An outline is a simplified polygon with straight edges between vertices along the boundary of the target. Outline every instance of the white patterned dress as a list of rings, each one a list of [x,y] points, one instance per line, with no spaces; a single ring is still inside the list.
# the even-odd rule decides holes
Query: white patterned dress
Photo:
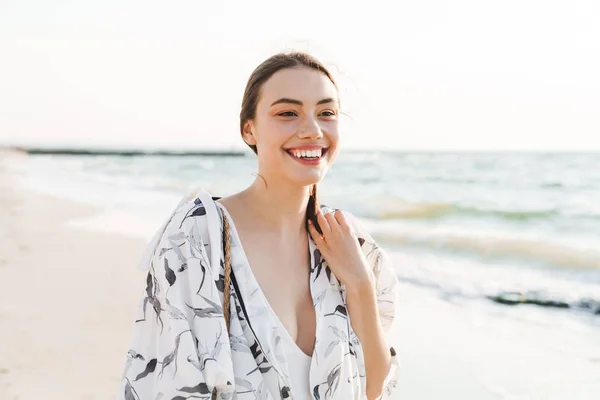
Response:
[[[133,400],[234,399],[294,399],[280,325],[259,286],[248,263],[232,220],[226,210],[206,190],[198,190],[183,199],[149,244],[139,266],[148,271],[146,288],[139,306],[132,339],[117,399]],[[308,233],[311,258],[310,287],[316,315],[316,336],[309,376],[312,397],[316,400],[333,399],[339,400],[366,399],[366,377],[362,347],[351,326],[345,302],[345,289],[333,274]],[[380,321],[385,331],[389,331],[395,312],[397,279],[386,252],[381,249],[350,213],[344,211],[355,230],[363,251],[375,274]],[[230,219],[232,269],[235,278],[231,288],[230,303],[230,329],[228,333],[223,313],[223,215]],[[392,362],[380,399],[388,398],[396,385],[400,367],[394,350],[391,346]],[[331,211],[327,206],[321,206],[324,212]],[[277,394],[268,388],[278,388]]]

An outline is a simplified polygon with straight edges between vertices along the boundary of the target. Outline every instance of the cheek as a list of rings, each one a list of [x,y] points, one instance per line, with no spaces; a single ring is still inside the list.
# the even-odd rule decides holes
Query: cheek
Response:
[[[271,119],[266,121],[262,126],[263,128],[261,134],[263,141],[270,144],[281,145],[285,142],[289,140],[290,136],[294,135],[298,129],[298,123],[294,121],[282,121],[275,119]]]
[[[295,131],[289,125],[276,120],[268,120],[263,122],[257,132],[257,137],[259,152],[262,152],[261,157],[263,163],[268,164],[279,163],[282,157],[284,157],[282,147],[289,141],[290,137],[294,135]]]
[[[331,164],[336,159],[338,154],[340,150],[340,142],[341,138],[339,132],[339,125],[336,120],[336,122],[331,122],[326,126],[322,128],[329,141],[330,145],[329,159]]]
[[[301,124],[299,120],[291,121],[286,121],[274,120],[273,123],[274,128],[279,134],[279,135],[284,141],[289,140],[290,136],[295,135],[299,129]]]
[[[329,138],[333,145],[334,144],[339,140],[339,124],[336,120],[331,122],[327,122],[322,125],[322,130]]]

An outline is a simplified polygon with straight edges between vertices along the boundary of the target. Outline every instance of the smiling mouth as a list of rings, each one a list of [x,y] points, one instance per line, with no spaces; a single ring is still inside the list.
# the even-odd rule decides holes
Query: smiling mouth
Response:
[[[285,150],[285,152],[296,159],[301,160],[319,160],[323,158],[324,158],[327,153],[329,148],[322,148],[320,156],[313,157],[305,156],[298,156],[293,152],[290,150]]]

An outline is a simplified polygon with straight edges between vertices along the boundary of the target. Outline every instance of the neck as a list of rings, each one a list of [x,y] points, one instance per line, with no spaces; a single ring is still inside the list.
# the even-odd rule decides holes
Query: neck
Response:
[[[267,187],[261,177],[257,177],[255,181],[247,189],[242,192],[244,202],[249,211],[260,218],[262,224],[276,232],[306,234],[305,226],[306,210],[311,186],[293,186],[288,184],[271,182]]]

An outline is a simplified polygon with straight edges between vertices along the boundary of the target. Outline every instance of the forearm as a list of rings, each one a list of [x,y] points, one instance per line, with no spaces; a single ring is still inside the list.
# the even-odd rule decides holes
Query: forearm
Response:
[[[376,291],[374,283],[370,281],[366,281],[346,288],[347,298],[347,305],[352,327],[361,342],[365,362],[367,389],[366,387],[367,398],[370,400],[376,399],[381,393],[383,389],[383,384],[390,368],[391,356],[388,344],[386,340],[383,328],[379,320]]]

